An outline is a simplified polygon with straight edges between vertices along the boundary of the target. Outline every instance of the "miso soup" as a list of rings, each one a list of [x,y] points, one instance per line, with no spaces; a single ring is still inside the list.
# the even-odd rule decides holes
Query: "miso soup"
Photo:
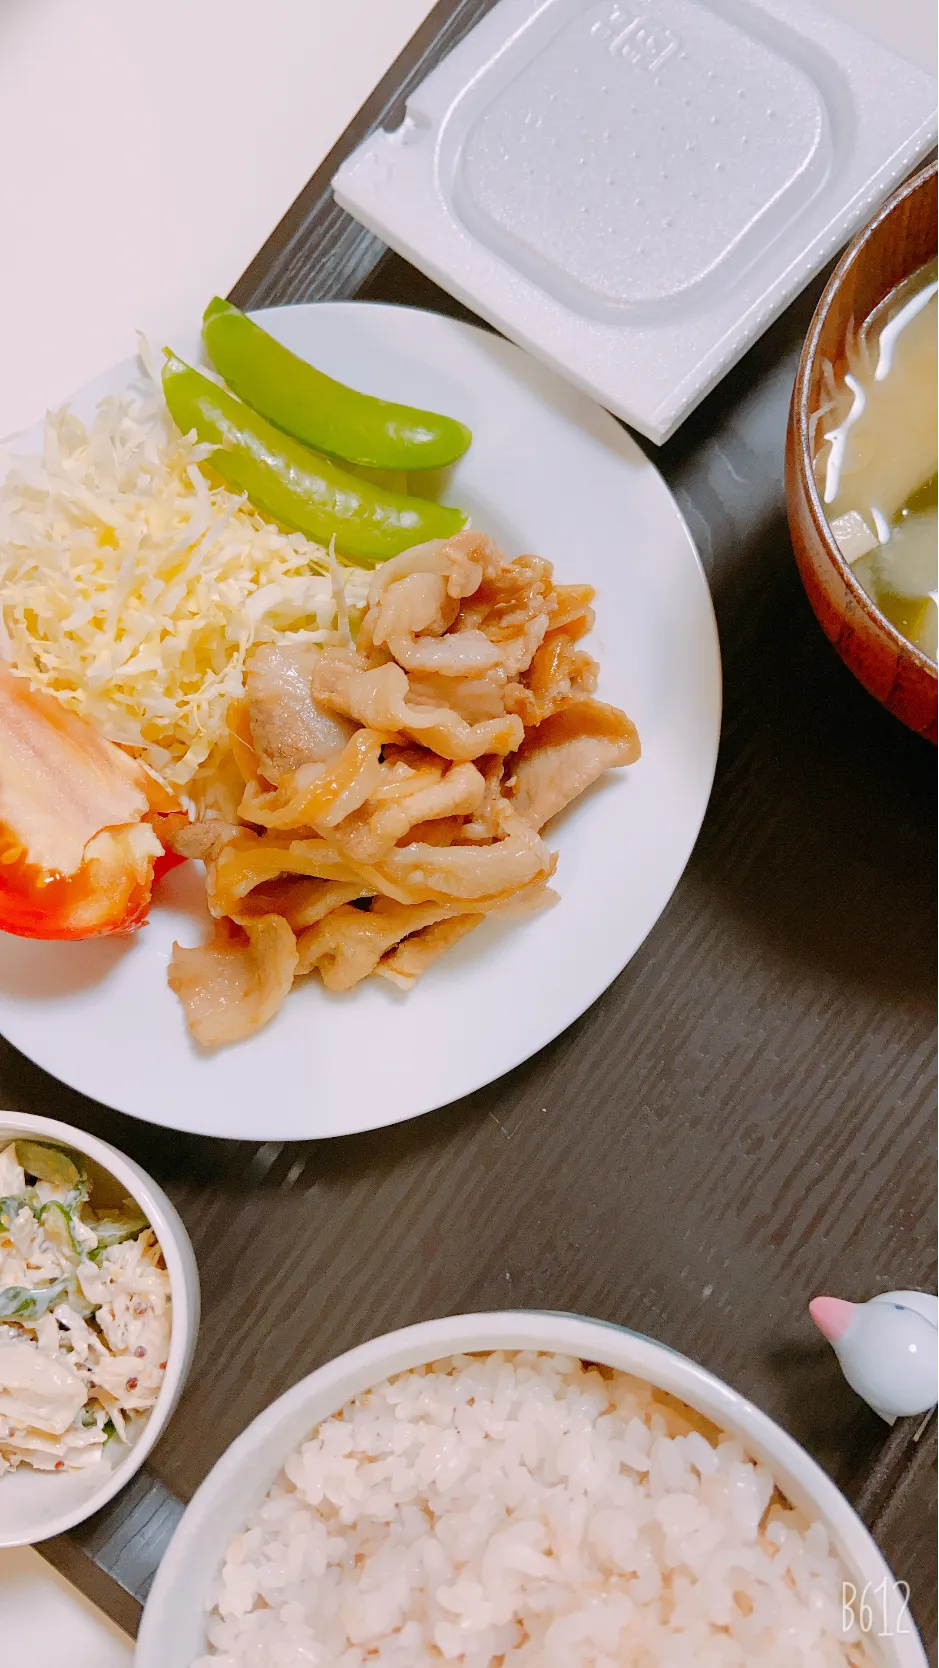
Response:
[[[936,660],[939,611],[937,584],[937,265],[934,260],[903,282],[848,338],[843,367],[826,367],[827,400],[815,417],[815,475],[831,530],[853,573],[884,614],[908,640]]]

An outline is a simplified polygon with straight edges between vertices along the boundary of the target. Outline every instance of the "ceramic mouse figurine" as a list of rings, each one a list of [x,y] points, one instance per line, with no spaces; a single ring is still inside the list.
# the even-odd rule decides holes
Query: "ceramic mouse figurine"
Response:
[[[882,1293],[862,1305],[826,1296],[817,1297],[808,1305],[812,1319],[833,1346],[847,1382],[884,1420],[891,1424],[899,1417],[928,1412],[937,1404],[937,1377],[939,1373],[939,1304],[935,1295],[912,1291]]]

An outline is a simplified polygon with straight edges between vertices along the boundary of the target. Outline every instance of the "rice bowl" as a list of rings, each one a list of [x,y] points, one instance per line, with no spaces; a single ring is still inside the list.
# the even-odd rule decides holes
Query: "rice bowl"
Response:
[[[894,1585],[875,1545],[845,1500],[809,1457],[765,1416],[701,1368],[655,1343],[615,1327],[563,1315],[502,1313],[429,1322],[365,1345],[314,1373],[262,1414],[224,1456],[197,1493],[165,1558],[146,1609],[138,1645],[138,1668],[265,1668],[289,1664],[466,1664],[657,1665],[881,1663],[910,1668],[926,1661],[898,1594],[890,1638],[858,1640],[842,1622],[842,1581]],[[765,1598],[780,1609],[760,1616],[760,1524],[793,1573]],[[415,1580],[420,1558],[412,1551],[430,1511],[436,1543],[450,1554],[446,1567]],[[663,1570],[676,1593],[684,1628],[661,1632],[658,1598]],[[443,1434],[433,1462],[407,1445],[422,1403],[424,1425]],[[503,1418],[529,1434],[493,1444],[492,1411],[501,1397]],[[434,1372],[383,1381],[431,1362],[445,1363]],[[495,1351],[526,1353],[509,1360],[465,1360]],[[802,1589],[800,1634],[790,1600],[793,1589]],[[697,1559],[701,1578],[696,1595],[686,1571]],[[623,1536],[655,1559],[630,1557]],[[737,1573],[749,1560],[755,1587]],[[587,1502],[588,1534],[576,1532]],[[734,1581],[718,1580],[721,1558]],[[698,1534],[697,1552],[678,1544]],[[489,1447],[481,1459],[479,1426]]]

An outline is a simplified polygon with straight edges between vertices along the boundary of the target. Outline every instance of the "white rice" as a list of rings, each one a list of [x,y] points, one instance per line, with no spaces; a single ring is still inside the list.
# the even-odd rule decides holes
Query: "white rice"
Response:
[[[559,1356],[496,1353],[456,1357],[400,1375],[355,1398],[296,1451],[249,1524],[229,1545],[208,1625],[209,1653],[192,1668],[425,1668],[445,1663],[471,1668],[826,1668],[872,1663],[855,1630],[842,1627],[842,1570],[823,1527],[787,1506],[767,1469],[747,1456],[740,1444],[640,1381]]]

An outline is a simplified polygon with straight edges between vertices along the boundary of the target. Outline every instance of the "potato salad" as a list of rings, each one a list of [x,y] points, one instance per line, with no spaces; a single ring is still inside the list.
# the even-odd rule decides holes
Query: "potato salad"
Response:
[[[60,1471],[99,1464],[111,1438],[125,1439],[132,1423],[145,1417],[156,1401],[163,1379],[171,1337],[170,1281],[156,1236],[134,1201],[125,1200],[120,1209],[94,1209],[90,1182],[75,1156],[55,1146],[23,1139],[14,1141],[0,1151],[0,1473],[24,1463],[40,1470]]]

